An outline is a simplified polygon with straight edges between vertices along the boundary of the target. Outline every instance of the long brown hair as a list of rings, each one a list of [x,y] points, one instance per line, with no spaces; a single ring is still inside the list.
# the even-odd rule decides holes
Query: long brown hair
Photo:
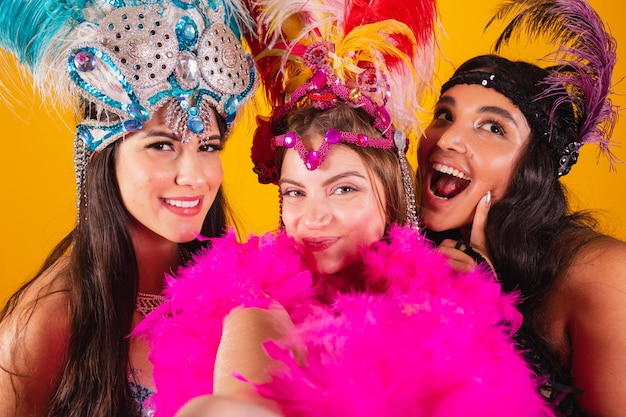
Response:
[[[49,416],[68,417],[96,416],[100,417],[123,416],[136,416],[137,412],[127,378],[129,367],[129,338],[138,284],[137,262],[129,228],[131,217],[125,208],[118,189],[115,162],[119,140],[101,151],[93,153],[87,165],[82,192],[79,196],[79,220],[76,226],[53,250],[36,276],[13,295],[1,313],[0,320],[13,313],[25,290],[45,271],[69,251],[69,265],[66,272],[71,334],[61,381],[49,407]],[[205,219],[201,233],[205,237],[222,237],[232,217],[221,187]],[[196,240],[183,245],[192,253],[205,246],[206,242]],[[220,132],[225,133],[225,122],[218,116]],[[13,349],[24,349],[19,340],[14,340]]]

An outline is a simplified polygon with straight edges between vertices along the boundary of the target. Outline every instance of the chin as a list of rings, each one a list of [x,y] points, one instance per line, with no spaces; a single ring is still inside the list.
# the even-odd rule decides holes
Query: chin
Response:
[[[438,217],[431,214],[431,210],[425,209],[422,206],[420,213],[420,217],[421,221],[427,229],[436,232],[442,231],[448,229],[441,229],[445,226],[445,222],[439,221],[445,219],[438,219]]]
[[[347,253],[340,251],[330,251],[325,251],[304,253],[304,257],[307,264],[312,271],[317,274],[328,275],[333,275],[341,272],[352,265],[355,264],[358,259],[359,254]]]
[[[177,243],[187,243],[197,239],[199,233],[195,233],[186,231],[182,233],[179,233],[171,240]]]
[[[322,260],[316,259],[313,264],[309,262],[309,264],[314,272],[321,275],[331,275],[336,274],[346,267],[342,264],[331,263],[326,260]]]
[[[316,264],[311,267],[311,268],[316,274],[325,275],[331,275],[337,273],[340,269],[338,268],[323,264],[324,263],[320,264],[316,263]]]

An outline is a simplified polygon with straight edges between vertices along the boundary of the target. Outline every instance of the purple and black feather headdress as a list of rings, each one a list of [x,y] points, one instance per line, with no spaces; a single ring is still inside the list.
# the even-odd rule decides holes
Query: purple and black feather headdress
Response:
[[[500,5],[487,27],[497,20],[511,19],[496,41],[493,49],[497,52],[515,36],[526,35],[531,38],[541,38],[557,46],[557,50],[547,55],[556,65],[545,69],[548,74],[538,85],[542,92],[533,96],[500,77],[488,73],[476,72],[458,73],[444,86],[444,90],[458,83],[479,83],[487,87],[494,88],[512,100],[523,112],[534,131],[545,136],[554,155],[558,160],[557,176],[566,175],[577,160],[580,147],[587,143],[596,143],[613,166],[617,159],[609,150],[610,137],[617,120],[617,110],[610,100],[612,74],[616,59],[616,41],[605,28],[601,19],[585,0],[505,0]],[[563,124],[557,118],[564,106],[570,107],[569,113],[573,113],[573,122]],[[552,101],[551,110],[542,110],[538,103],[545,100]]]
[[[548,87],[538,99],[557,96],[549,119],[553,118],[554,108],[564,103],[571,103],[581,123],[577,140],[578,144],[595,143],[614,162],[608,147],[611,134],[617,120],[617,111],[610,98],[612,73],[616,62],[616,41],[605,28],[601,19],[586,1],[558,0],[539,0],[519,1],[509,0],[502,4],[492,20],[502,19],[518,10],[518,13],[507,26],[496,42],[495,47],[496,51],[511,38],[513,34],[524,29],[529,36],[543,36],[554,44],[559,45],[559,49],[551,54],[555,56],[559,65],[544,82]],[[566,86],[567,94],[563,94],[563,86]]]

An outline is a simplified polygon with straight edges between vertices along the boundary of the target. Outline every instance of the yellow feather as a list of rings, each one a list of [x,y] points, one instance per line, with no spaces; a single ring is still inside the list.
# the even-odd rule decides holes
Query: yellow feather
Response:
[[[414,77],[415,73],[411,62],[417,51],[414,46],[409,56],[390,42],[390,35],[401,35],[407,37],[415,46],[416,41],[413,33],[406,25],[395,20],[386,20],[365,25],[355,28],[347,35],[335,43],[335,53],[339,59],[334,59],[336,74],[343,80],[355,78],[349,73],[356,74],[355,68],[359,62],[370,62],[378,68],[385,69],[386,65],[384,61],[384,56],[401,59]]]
[[[300,34],[302,30],[303,24],[301,20],[301,15],[292,15],[284,21],[281,29],[286,39],[291,40],[296,39]]]

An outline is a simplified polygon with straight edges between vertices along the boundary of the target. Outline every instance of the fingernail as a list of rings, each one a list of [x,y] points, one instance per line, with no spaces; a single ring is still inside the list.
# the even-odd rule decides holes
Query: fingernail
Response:
[[[491,193],[492,192],[488,191],[485,196],[484,199],[484,203],[486,206],[490,206],[491,202]]]

